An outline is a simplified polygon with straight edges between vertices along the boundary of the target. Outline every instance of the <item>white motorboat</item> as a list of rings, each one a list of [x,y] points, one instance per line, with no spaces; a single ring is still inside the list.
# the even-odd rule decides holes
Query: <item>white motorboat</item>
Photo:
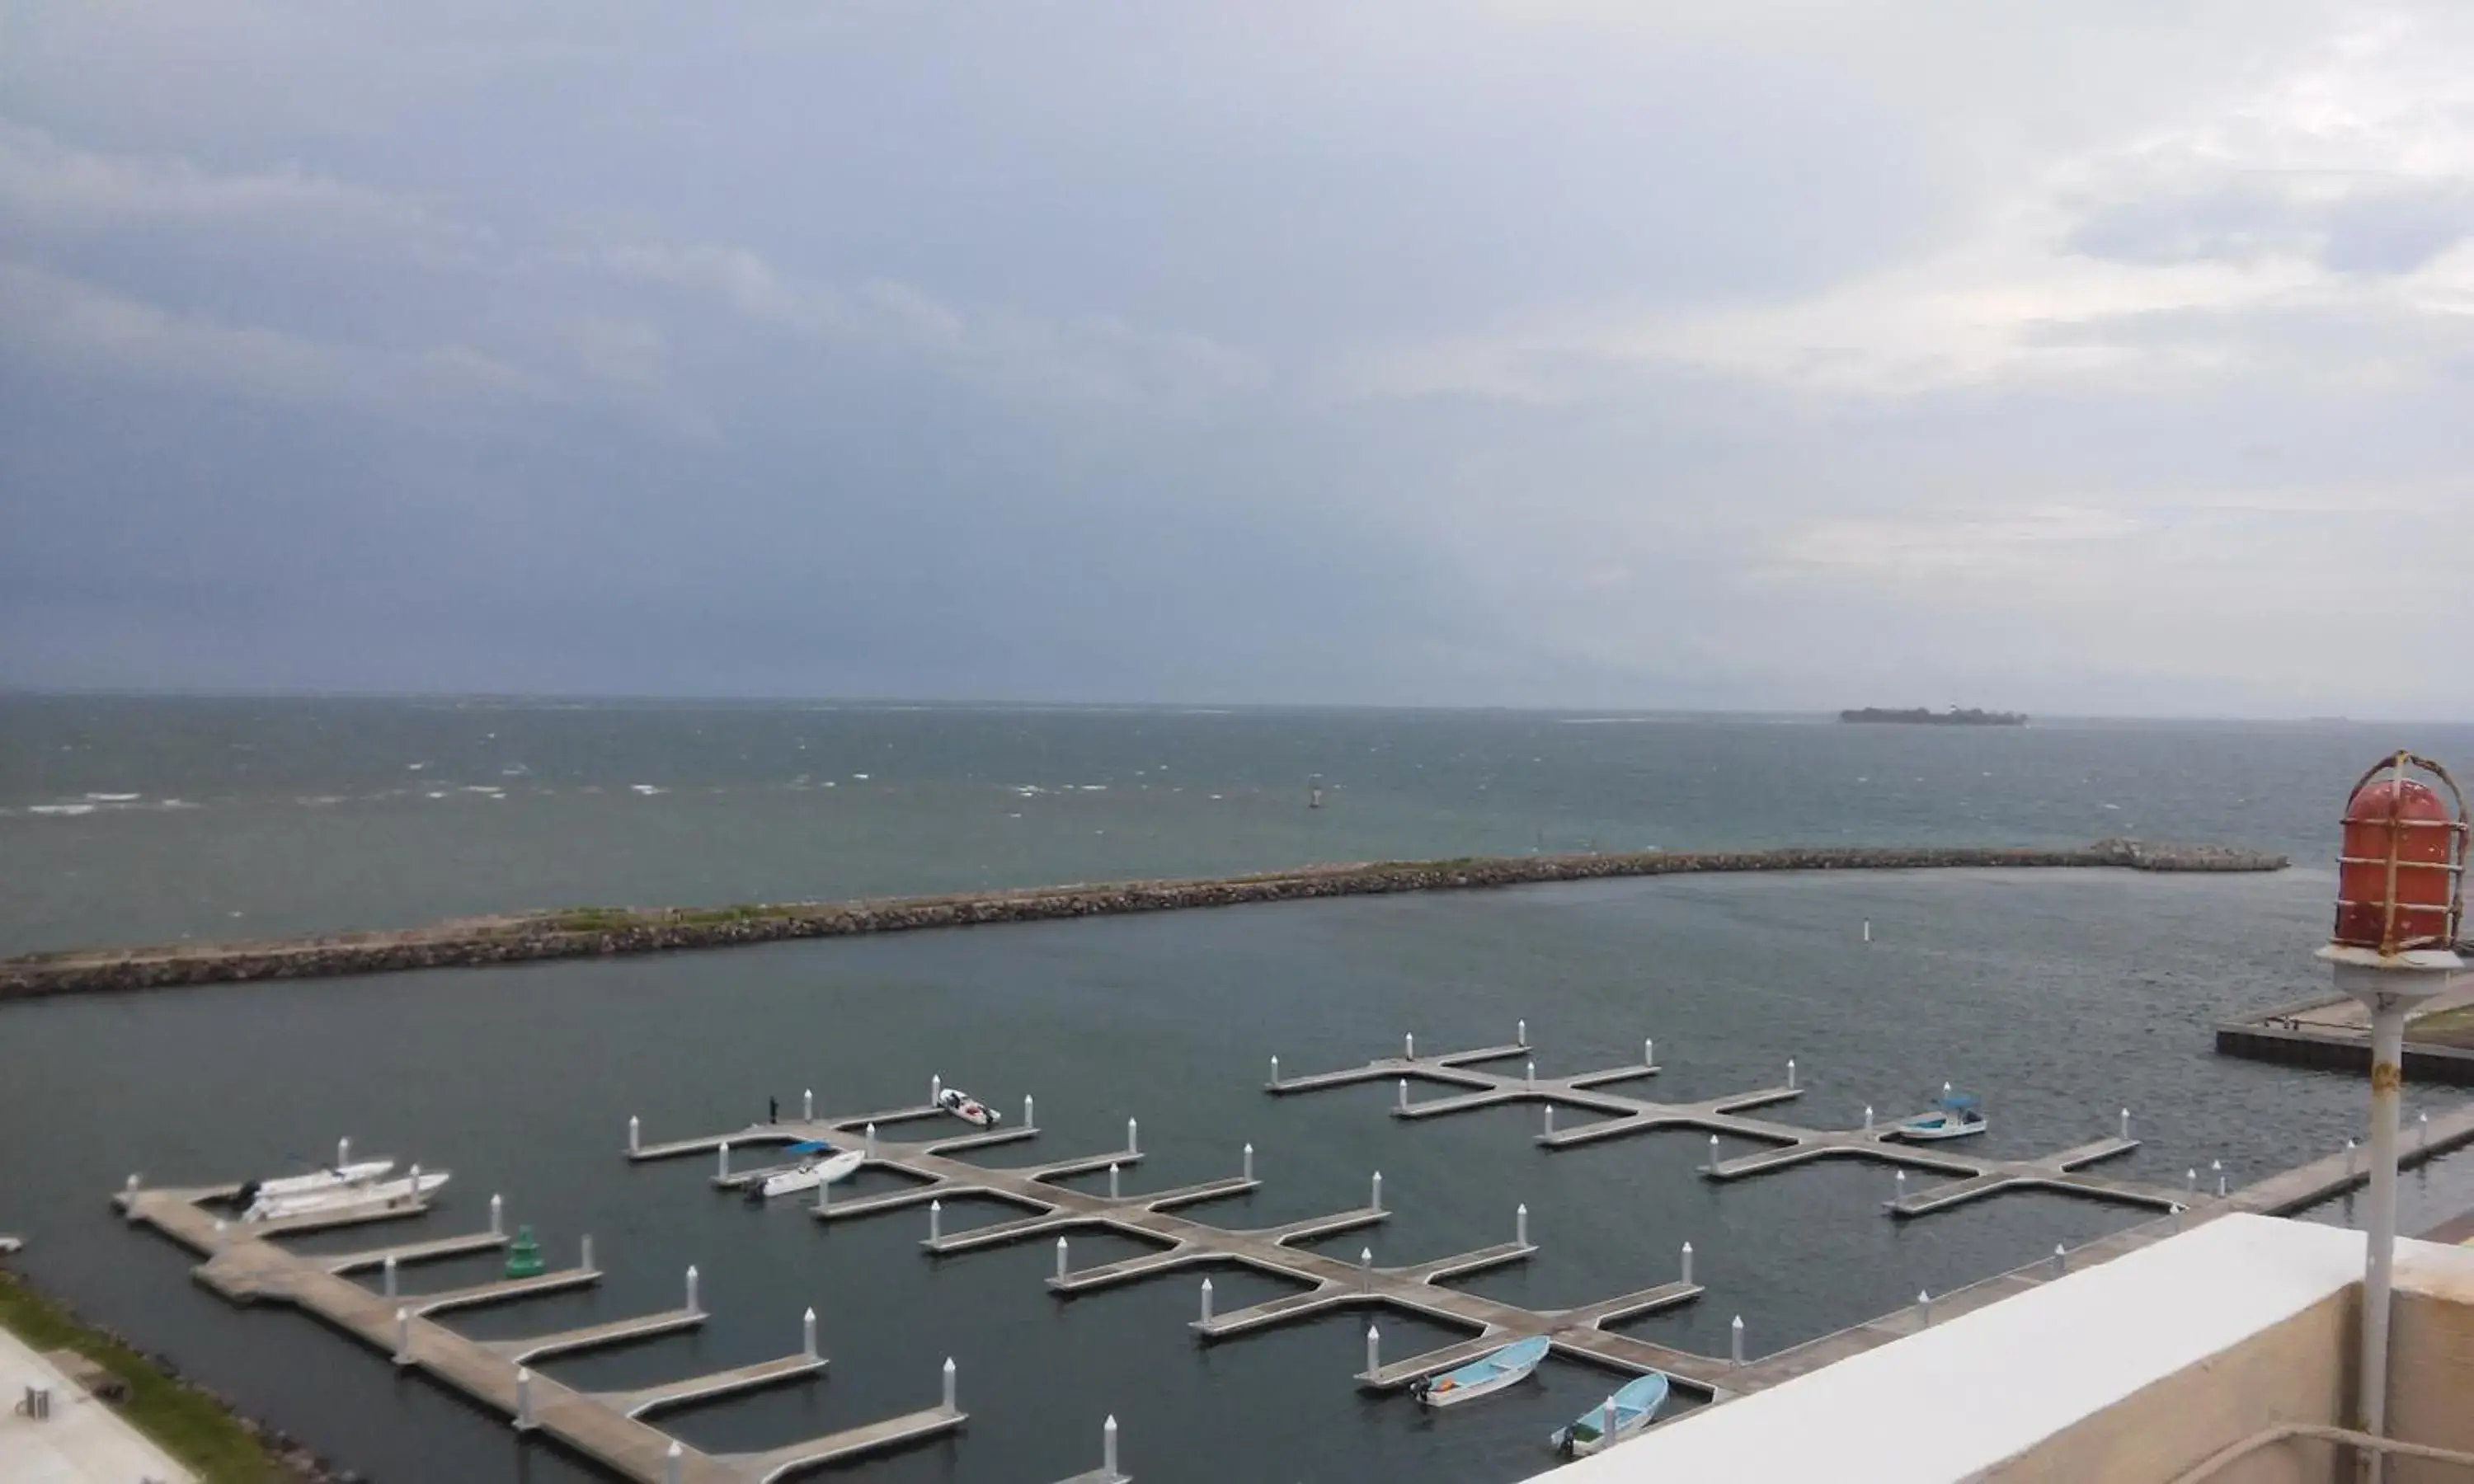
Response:
[[[1588,1457],[1647,1429],[1669,1396],[1670,1380],[1665,1375],[1652,1371],[1612,1393],[1596,1407],[1552,1436],[1549,1443],[1567,1457]]]
[[[387,1175],[397,1162],[393,1158],[379,1158],[333,1166],[325,1166],[306,1174],[263,1179],[243,1186],[238,1199],[245,1206],[253,1204],[261,1197],[286,1198],[367,1184]]]
[[[242,1213],[244,1222],[262,1222],[314,1214],[337,1214],[365,1208],[374,1212],[395,1209],[418,1202],[449,1182],[450,1174],[440,1170],[396,1180],[379,1180],[352,1185],[342,1185],[288,1196],[260,1196]]]
[[[1541,1336],[1513,1343],[1442,1376],[1419,1379],[1410,1386],[1411,1396],[1429,1408],[1443,1408],[1488,1396],[1519,1382],[1535,1373],[1548,1352],[1550,1341]]]
[[[1900,1138],[1910,1141],[1936,1141],[1982,1134],[1989,1126],[1977,1099],[1971,1094],[1953,1093],[1946,1090],[1931,1111],[1904,1121],[1897,1130]]]
[[[749,1199],[759,1203],[777,1196],[810,1190],[848,1179],[859,1170],[864,1161],[863,1152],[856,1150],[836,1152],[819,1145],[816,1153],[808,1156],[794,1168],[779,1172],[749,1187]]]
[[[945,1088],[938,1094],[937,1105],[950,1113],[980,1128],[992,1128],[1001,1122],[1001,1114],[957,1089]]]

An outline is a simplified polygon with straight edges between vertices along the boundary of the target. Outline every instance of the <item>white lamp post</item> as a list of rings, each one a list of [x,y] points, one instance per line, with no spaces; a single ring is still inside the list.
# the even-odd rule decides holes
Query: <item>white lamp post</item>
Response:
[[[2463,796],[2443,767],[2402,750],[2365,773],[2349,798],[2344,819],[2335,929],[2319,956],[2331,965],[2336,988],[2365,1003],[2370,1016],[2372,1089],[2366,1221],[2367,1248],[2361,1341],[2359,1425],[2365,1434],[2384,1436],[2396,1214],[2397,1159],[2403,1030],[2411,1008],[2444,991],[2465,965],[2454,950],[2462,924],[2467,832]],[[2366,1452],[2361,1473],[2375,1484],[2384,1472],[2381,1454]],[[2412,775],[2416,769],[2438,779],[2450,798]]]

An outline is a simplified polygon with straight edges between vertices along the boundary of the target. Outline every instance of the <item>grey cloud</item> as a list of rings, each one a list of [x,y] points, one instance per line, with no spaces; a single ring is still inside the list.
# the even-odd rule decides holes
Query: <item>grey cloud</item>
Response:
[[[2090,256],[2126,263],[2164,265],[2209,261],[2246,263],[2282,255],[2314,259],[2338,272],[2381,275],[2411,274],[2474,234],[2474,185],[2459,180],[2400,180],[2389,177],[2236,173],[2196,185],[2176,187],[2089,207],[2066,237],[2071,250]]]

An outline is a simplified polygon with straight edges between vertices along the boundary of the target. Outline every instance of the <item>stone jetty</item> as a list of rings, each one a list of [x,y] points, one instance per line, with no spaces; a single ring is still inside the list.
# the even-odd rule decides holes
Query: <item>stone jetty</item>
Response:
[[[2116,839],[2077,848],[1888,847],[1789,848],[1734,851],[1636,851],[1339,864],[1225,878],[1083,884],[953,895],[686,908],[584,908],[452,921],[421,928],[262,941],[45,953],[0,960],[0,999],[660,952],[782,941],[1365,895],[1485,888],[1601,878],[1720,873],[2104,868],[2180,873],[2272,872],[2289,865],[2283,855],[2216,846],[2157,844]]]

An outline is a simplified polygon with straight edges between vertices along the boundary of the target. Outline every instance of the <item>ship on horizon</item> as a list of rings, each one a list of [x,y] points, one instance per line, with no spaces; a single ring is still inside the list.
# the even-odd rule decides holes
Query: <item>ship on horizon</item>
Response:
[[[1990,711],[1973,707],[1963,709],[1953,706],[1948,711],[1936,712],[1925,707],[1902,708],[1866,707],[1841,710],[1839,720],[1843,723],[1904,724],[1917,725],[2025,727],[2029,719],[2025,713]]]

